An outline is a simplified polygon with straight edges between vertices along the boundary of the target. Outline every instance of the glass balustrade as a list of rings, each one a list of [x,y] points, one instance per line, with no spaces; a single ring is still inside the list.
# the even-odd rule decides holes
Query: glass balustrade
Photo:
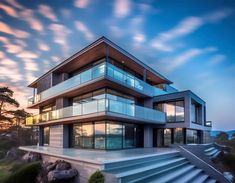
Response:
[[[160,89],[150,85],[143,81],[124,71],[118,68],[111,64],[107,63],[102,63],[98,65],[81,73],[58,84],[38,94],[34,97],[33,97],[28,100],[28,104],[31,105],[38,102],[45,100],[50,97],[58,95],[78,86],[86,83],[102,76],[106,76],[126,86],[130,87],[147,95],[151,96],[155,96],[159,95],[166,94],[166,92]]]
[[[35,124],[41,122],[45,122],[59,119],[63,119],[63,118],[89,114],[107,111],[108,112],[119,114],[128,117],[136,118],[138,120],[148,121],[152,121],[158,123],[165,123],[165,113],[159,111],[128,103],[107,99],[99,99],[101,100],[97,100],[89,102],[78,104],[74,106],[71,106],[56,110],[45,113],[31,117],[27,118],[26,120],[26,124],[30,125],[31,124]]]

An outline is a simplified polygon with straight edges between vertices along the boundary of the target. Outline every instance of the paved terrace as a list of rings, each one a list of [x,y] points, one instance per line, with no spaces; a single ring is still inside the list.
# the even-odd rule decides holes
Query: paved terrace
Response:
[[[22,146],[18,148],[25,151],[27,151],[34,152],[52,156],[64,158],[79,161],[92,163],[99,164],[103,164],[113,162],[128,160],[141,158],[142,157],[147,157],[154,156],[158,154],[163,154],[175,152],[179,152],[174,148],[140,148],[121,150],[112,150],[108,151],[102,150],[88,150],[82,149],[64,148],[60,148],[41,146]]]

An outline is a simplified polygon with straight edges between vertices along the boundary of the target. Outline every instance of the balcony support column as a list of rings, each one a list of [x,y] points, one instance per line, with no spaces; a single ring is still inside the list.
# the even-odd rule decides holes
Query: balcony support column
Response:
[[[146,82],[147,74],[147,72],[145,68],[144,67],[143,77],[143,81]]]
[[[150,125],[145,125],[144,128],[144,147],[147,147],[145,148],[149,147],[153,147],[153,127]]]
[[[43,146],[44,130],[44,127],[43,126],[39,126],[39,146]]]

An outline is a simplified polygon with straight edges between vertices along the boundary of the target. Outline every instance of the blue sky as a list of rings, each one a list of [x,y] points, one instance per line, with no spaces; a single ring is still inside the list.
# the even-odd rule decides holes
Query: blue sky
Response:
[[[142,1],[120,0],[112,1],[90,0],[77,0],[69,1],[63,0],[51,1],[1,0],[0,5],[0,86],[6,85],[15,90],[15,96],[25,108],[27,98],[32,95],[32,90],[25,87],[31,82],[49,69],[101,36],[105,36],[113,41],[155,69],[174,82],[174,86],[180,90],[190,89],[207,102],[207,120],[213,120],[213,129],[220,130],[235,129],[235,109],[234,105],[235,99],[235,33],[235,1],[229,0],[162,0],[156,1],[152,0]]]

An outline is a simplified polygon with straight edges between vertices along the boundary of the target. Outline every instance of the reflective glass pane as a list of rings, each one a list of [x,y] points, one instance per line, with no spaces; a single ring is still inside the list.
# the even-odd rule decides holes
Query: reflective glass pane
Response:
[[[43,144],[45,145],[49,145],[50,134],[50,130],[49,127],[44,127],[43,132],[44,137],[43,140]]]
[[[99,65],[93,68],[92,78],[96,78],[104,75],[105,67],[105,66],[106,65],[102,64],[100,65]]]
[[[84,83],[91,80],[92,78],[92,74],[91,69],[90,69],[82,73],[81,74],[81,83]]]
[[[73,130],[73,146],[76,147],[82,147],[82,126],[80,125],[74,125]]]
[[[176,121],[184,121],[184,102],[182,101],[177,101],[176,104]]]
[[[184,139],[183,130],[182,128],[175,128],[174,131],[174,144],[183,144],[184,143]]]
[[[174,103],[166,103],[165,106],[165,111],[167,115],[167,122],[174,122],[175,120],[175,107]]]
[[[106,128],[107,132],[107,149],[118,149],[122,148],[122,126],[121,124],[111,123],[107,123],[106,126],[107,124]]]
[[[95,148],[98,149],[105,149],[105,124],[104,122],[102,123],[95,123]]]
[[[124,124],[123,127],[123,136],[124,134],[123,143],[123,148],[132,148],[136,146],[135,143],[136,143],[135,141],[136,129],[134,124]]]

